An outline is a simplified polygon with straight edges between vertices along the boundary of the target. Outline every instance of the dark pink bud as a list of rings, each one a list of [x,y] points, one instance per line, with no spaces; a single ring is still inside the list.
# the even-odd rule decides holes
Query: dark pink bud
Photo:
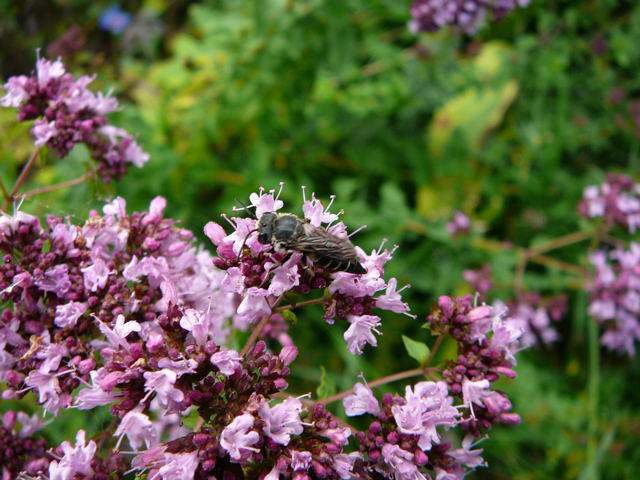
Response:
[[[279,358],[285,366],[289,366],[297,357],[298,351],[297,347],[293,345],[288,345],[283,348],[279,354]]]
[[[415,449],[414,452],[414,461],[417,465],[422,466],[426,465],[428,462],[428,457],[423,451],[419,449]]]
[[[499,416],[499,420],[503,423],[509,424],[513,424],[513,425],[521,423],[521,416],[515,413],[504,413]]]
[[[279,390],[283,390],[287,388],[288,387],[288,383],[283,378],[279,378],[275,380],[274,381],[274,387],[278,389]]]
[[[81,361],[78,364],[78,372],[83,375],[84,375],[88,374],[91,370],[95,369],[96,363],[94,359],[93,358],[89,358]]]

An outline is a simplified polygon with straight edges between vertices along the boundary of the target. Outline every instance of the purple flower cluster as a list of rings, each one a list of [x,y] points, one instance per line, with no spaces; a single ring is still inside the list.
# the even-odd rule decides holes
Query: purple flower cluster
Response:
[[[101,93],[94,94],[87,88],[96,76],[82,76],[75,80],[71,74],[66,72],[61,60],[53,61],[38,59],[36,66],[36,71],[29,76],[23,75],[9,78],[5,85],[6,95],[0,99],[3,107],[19,107],[18,121],[35,120],[32,132],[36,139],[35,144],[38,147],[45,145],[56,151],[60,157],[65,157],[77,143],[84,143],[91,153],[92,158],[98,162],[98,174],[105,182],[123,177],[130,163],[141,168],[149,157],[125,130],[109,125],[105,115],[116,110],[118,106],[116,99]]]
[[[407,387],[404,396],[385,395],[380,405],[367,385],[357,384],[345,403],[347,415],[369,413],[375,417],[367,432],[359,432],[331,414],[323,404],[287,394],[289,371],[299,352],[287,334],[283,312],[297,305],[278,306],[285,293],[306,294],[315,289],[322,292],[307,303],[323,304],[325,321],[345,320],[349,325],[344,335],[351,353],[360,353],[366,344],[376,345],[380,320],[373,308],[407,314],[408,307],[401,299],[396,279],[383,280],[383,267],[394,252],[378,250],[369,255],[357,249],[365,274],[327,271],[297,251],[287,257],[258,241],[254,218],[228,218],[235,230],[227,235],[219,225],[209,222],[204,231],[217,247],[218,258],[195,247],[192,233],[163,217],[165,201],[158,196],[147,211],[127,214],[123,198],[115,199],[81,225],[50,215],[44,227],[37,218],[22,212],[0,217],[0,302],[13,305],[0,313],[0,382],[4,382],[3,398],[20,398],[32,392],[46,412],[55,414],[68,407],[86,410],[108,405],[114,417],[112,425],[92,440],[80,429],[73,444],[66,442],[47,452],[44,441],[31,438],[39,423],[21,414],[6,414],[0,432],[3,478],[20,472],[24,478],[109,480],[132,472],[153,480],[257,479],[457,479],[484,462],[472,443],[495,422],[515,423],[519,420],[504,393],[489,388],[499,375],[514,376],[512,368],[520,331],[487,306],[473,307],[471,299],[440,298],[440,306],[428,319],[433,332],[450,334],[459,344],[459,358],[447,366],[440,381],[423,381]],[[306,221],[338,236],[346,236],[345,226],[313,196],[302,204]],[[284,207],[275,192],[252,194],[251,205],[258,216]],[[244,330],[251,326],[256,329],[240,353],[227,343],[232,329]],[[442,431],[461,426],[467,434],[459,449],[442,439]],[[191,431],[180,425],[188,415],[200,419],[199,427]],[[281,343],[278,354],[270,350],[265,340],[254,341],[261,328],[263,338]],[[121,453],[123,444],[133,451],[133,456]]]
[[[397,289],[397,280],[393,278],[386,282],[383,277],[385,263],[391,259],[393,251],[378,249],[369,254],[356,247],[360,262],[367,271],[363,274],[329,271],[317,265],[299,252],[295,252],[287,257],[283,254],[274,252],[272,245],[259,243],[256,227],[257,223],[253,218],[225,217],[234,230],[229,235],[218,223],[210,222],[205,226],[205,233],[216,246],[218,257],[214,261],[218,268],[225,270],[225,276],[221,283],[222,290],[237,297],[241,301],[232,322],[236,328],[245,329],[272,311],[272,307],[285,292],[307,294],[313,290],[319,290],[319,300],[324,304],[324,319],[331,324],[336,318],[347,321],[350,325],[344,334],[350,353],[361,354],[366,343],[376,347],[380,317],[374,314],[374,308],[407,314],[409,307],[401,299],[400,293],[405,287]],[[303,190],[303,209],[305,221],[316,227],[324,226],[329,234],[347,239],[346,226],[338,220],[339,216],[328,211],[314,195],[307,201]],[[267,212],[276,212],[285,205],[273,191],[266,193],[262,192],[250,195],[250,208],[255,210],[257,218]],[[330,294],[323,300],[324,288]]]
[[[600,341],[608,348],[635,356],[636,343],[640,338],[640,244],[632,242],[628,250],[619,248],[609,252],[602,250],[597,251],[590,256],[590,261],[595,270],[594,278],[588,286],[590,294],[590,303],[588,312],[606,329]]]
[[[519,423],[519,415],[510,412],[511,404],[504,393],[490,388],[501,374],[513,379],[514,354],[520,346],[519,339],[521,333],[512,320],[497,313],[489,306],[474,307],[471,296],[457,299],[441,297],[437,308],[427,319],[433,333],[451,335],[458,343],[458,358],[447,365],[443,372],[443,381],[422,381],[406,387],[404,396],[385,394],[380,404],[366,383],[356,383],[353,393],[343,400],[347,416],[369,414],[374,417],[367,432],[356,432],[360,457],[354,465],[354,472],[375,472],[385,478],[409,480],[420,479],[462,479],[470,470],[483,465],[482,450],[472,449],[474,442],[495,423]],[[442,431],[459,426],[467,433],[461,446],[456,448],[442,438]],[[461,406],[454,406],[457,398],[461,400]]]
[[[508,311],[508,315],[523,332],[521,342],[524,347],[530,347],[536,345],[547,345],[557,341],[560,337],[554,325],[562,319],[567,310],[567,295],[558,295],[544,298],[537,292],[524,292],[514,300],[508,303],[508,307],[498,300],[493,303],[494,310],[503,311]]]
[[[610,226],[620,225],[633,234],[640,225],[640,185],[627,175],[610,173],[603,184],[599,186],[594,185],[588,186],[584,189],[582,201],[578,204],[578,212],[585,218],[603,217],[606,223]]]
[[[34,476],[45,470],[49,462],[45,455],[47,445],[44,439],[32,436],[45,425],[39,420],[35,414],[31,417],[22,412],[9,411],[0,417],[0,478],[5,479],[16,478],[17,474],[23,471],[30,475]]]
[[[501,19],[514,9],[528,5],[529,0],[415,0],[411,8],[412,19],[409,23],[409,29],[414,33],[421,31],[436,31],[447,25],[452,25],[457,27],[468,34],[474,34],[489,13],[496,20]]]
[[[127,357],[118,368],[126,370],[128,364],[143,358],[143,351],[157,351],[166,349],[167,338],[164,329],[173,330],[178,323],[187,325],[185,332],[201,341],[224,340],[226,334],[223,325],[234,306],[231,297],[218,289],[222,274],[214,269],[209,254],[192,246],[192,232],[174,227],[174,222],[161,216],[166,202],[158,196],[151,204],[149,212],[126,214],[124,201],[120,197],[104,207],[102,216],[94,211],[83,226],[76,226],[61,218],[50,216],[44,229],[37,218],[22,212],[0,217],[0,251],[3,255],[0,271],[0,301],[13,303],[13,308],[5,308],[0,315],[0,378],[9,386],[2,394],[4,398],[20,397],[33,390],[46,410],[55,413],[73,403],[72,393],[82,382],[111,387],[94,392],[104,400],[112,401],[111,389],[124,380],[111,372],[96,369],[98,351],[108,361],[124,348]],[[136,345],[129,345],[127,338],[134,335],[142,341]],[[86,398],[81,394],[84,405],[92,405],[99,400]],[[133,381],[135,375],[130,370],[124,377]],[[95,341],[102,334],[105,340]]]
[[[461,235],[468,234],[471,230],[471,220],[467,215],[460,211],[456,211],[453,216],[451,220],[446,224],[446,228],[447,232],[451,235]]]
[[[522,347],[523,330],[518,321],[505,315],[506,311],[497,310],[487,305],[475,306],[471,294],[460,298],[440,297],[437,308],[427,318],[431,331],[440,335],[447,334],[458,343],[457,359],[448,362],[442,374],[451,395],[461,397],[463,403],[470,411],[471,415],[462,421],[462,428],[471,435],[477,437],[491,428],[493,423],[519,423],[520,417],[511,411],[511,404],[505,393],[491,388],[491,384],[498,380],[501,375],[515,379],[515,355]]]
[[[485,299],[487,294],[493,288],[492,269],[489,264],[485,264],[476,270],[470,269],[463,271],[463,279],[470,284],[473,292],[479,294],[482,299]]]

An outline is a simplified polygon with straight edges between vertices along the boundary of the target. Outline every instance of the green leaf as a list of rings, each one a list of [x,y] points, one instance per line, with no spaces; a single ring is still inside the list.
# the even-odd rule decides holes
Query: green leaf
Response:
[[[320,366],[321,372],[321,376],[320,383],[316,391],[318,398],[320,399],[332,396],[336,393],[336,387],[334,378],[330,375],[328,375],[324,366]]]
[[[297,324],[297,317],[295,313],[291,310],[284,310],[279,312],[279,313],[288,323],[293,324]]]
[[[402,334],[402,338],[406,349],[409,355],[416,360],[419,364],[423,364],[427,359],[429,355],[430,351],[429,347],[425,344],[421,342],[416,341]]]

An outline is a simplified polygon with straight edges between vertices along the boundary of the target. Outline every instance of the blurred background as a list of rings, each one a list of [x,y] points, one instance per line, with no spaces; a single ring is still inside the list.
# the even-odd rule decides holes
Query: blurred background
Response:
[[[203,239],[202,227],[261,186],[271,189],[286,181],[283,197],[287,210],[300,214],[302,184],[324,201],[337,194],[334,210],[344,209],[344,222],[352,229],[367,225],[353,240],[369,252],[387,238],[387,246],[400,245],[386,272],[411,288],[403,293],[417,319],[391,314],[384,317],[380,346],[357,358],[346,351],[341,329],[325,325],[315,305],[300,313],[290,332],[303,353],[292,377],[292,392],[320,391],[325,395],[352,387],[361,371],[370,380],[416,366],[403,347],[402,334],[427,343],[433,342],[421,325],[439,295],[473,293],[462,272],[490,265],[494,286],[488,299],[513,300],[517,292],[513,282],[521,250],[588,227],[575,211],[585,186],[602,182],[606,172],[623,172],[640,181],[640,4],[630,0],[536,0],[470,36],[450,28],[416,35],[408,31],[410,0],[144,0],[121,2],[86,0],[0,0],[0,78],[32,72],[37,52],[50,59],[60,57],[75,75],[96,73],[93,90],[112,90],[122,106],[111,122],[132,132],[152,160],[111,185],[93,182],[33,198],[22,207],[29,213],[85,216],[116,195],[125,196],[130,210],[144,209],[157,194],[168,198],[167,213]],[[549,296],[566,293],[569,307],[557,323],[558,341],[520,353],[517,380],[502,383],[523,419],[522,425],[497,427],[482,446],[490,466],[471,477],[497,479],[633,479],[640,468],[640,367],[634,358],[588,348],[585,278],[556,264],[527,266],[519,288]],[[0,109],[0,178],[10,186],[33,149],[28,124],[15,124],[15,109]],[[29,180],[28,189],[72,179],[89,169],[88,153],[79,145],[61,162],[51,153]],[[73,411],[45,432],[54,442],[70,438],[84,419]],[[554,259],[586,267],[585,243],[553,251]],[[469,234],[452,236],[445,227],[457,210],[472,218]],[[454,353],[445,344],[440,358]],[[96,430],[104,419],[92,418]],[[401,383],[380,390],[402,389]]]

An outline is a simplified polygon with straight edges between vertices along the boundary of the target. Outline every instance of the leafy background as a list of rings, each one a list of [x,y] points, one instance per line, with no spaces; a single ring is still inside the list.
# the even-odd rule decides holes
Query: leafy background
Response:
[[[336,209],[345,209],[344,220],[352,227],[368,225],[354,240],[365,249],[377,248],[382,238],[400,246],[387,272],[412,288],[405,293],[418,319],[387,314],[379,347],[358,358],[347,353],[339,329],[326,326],[314,306],[302,312],[290,329],[302,352],[291,388],[298,393],[320,389],[325,394],[349,388],[362,371],[369,380],[415,366],[404,350],[401,335],[432,343],[421,323],[438,295],[469,293],[461,272],[490,263],[498,287],[494,293],[505,301],[513,297],[514,271],[522,249],[588,227],[575,208],[585,185],[601,182],[609,170],[638,176],[640,164],[640,5],[633,1],[597,0],[554,1],[537,0],[470,38],[450,29],[416,36],[407,31],[409,0],[219,0],[215,1],[145,0],[125,2],[134,20],[121,35],[100,29],[99,19],[111,2],[82,0],[0,1],[0,78],[31,71],[37,47],[50,59],[60,55],[76,74],[97,73],[94,88],[112,89],[124,106],[112,122],[133,131],[153,160],[114,185],[88,184],[34,198],[23,206],[29,212],[67,214],[81,218],[117,194],[126,197],[130,209],[143,209],[156,194],[168,198],[168,213],[203,238],[202,227],[260,186],[276,189],[279,181],[287,182],[283,196],[289,210],[299,212],[301,184],[324,200],[336,193]],[[640,467],[639,365],[636,360],[603,351],[594,346],[595,331],[586,311],[585,278],[548,266],[533,265],[524,274],[526,288],[548,294],[568,292],[570,310],[558,326],[563,340],[543,350],[533,349],[520,354],[517,380],[503,383],[523,421],[521,426],[496,428],[483,445],[490,468],[476,472],[475,478],[510,479],[632,479]],[[32,150],[27,125],[15,125],[15,110],[0,110],[0,178],[10,185]],[[88,169],[86,152],[78,147],[62,162],[49,155],[29,181],[30,188],[75,178]],[[56,443],[90,422],[95,431],[109,418],[107,412],[86,419],[80,412],[67,412],[44,432]],[[474,224],[471,235],[452,239],[443,227],[457,209],[469,214]],[[560,260],[586,267],[586,244],[577,244],[553,253]],[[446,344],[439,358],[454,354]]]

